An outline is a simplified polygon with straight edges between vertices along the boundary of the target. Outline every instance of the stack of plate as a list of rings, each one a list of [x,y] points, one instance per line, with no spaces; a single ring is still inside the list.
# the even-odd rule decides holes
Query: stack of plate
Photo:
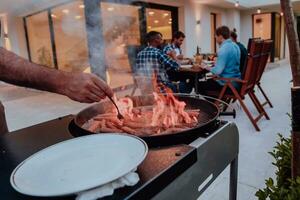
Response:
[[[73,194],[106,184],[123,176],[135,169],[146,157],[148,149],[146,143],[142,140],[134,136],[115,134],[99,134],[76,138],[56,144],[38,152],[27,159],[17,166],[11,175],[11,184],[16,191],[27,195],[45,197],[61,196]]]

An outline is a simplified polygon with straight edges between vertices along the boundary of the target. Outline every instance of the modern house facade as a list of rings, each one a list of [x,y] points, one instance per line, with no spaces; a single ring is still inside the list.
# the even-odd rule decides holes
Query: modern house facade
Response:
[[[282,14],[280,10],[279,0],[257,1],[244,0],[240,1],[222,0],[151,0],[147,1],[109,0],[102,1],[96,0],[58,0],[52,1],[42,0],[38,1],[34,0],[0,1],[1,37],[1,45],[17,54],[34,62],[65,71],[77,71],[94,72],[105,78],[114,87],[125,85],[132,83],[130,58],[127,53],[127,47],[134,45],[138,46],[144,44],[144,37],[147,32],[154,30],[161,32],[166,42],[170,41],[174,31],[181,30],[187,35],[183,47],[184,54],[188,57],[192,57],[196,52],[196,46],[200,47],[202,53],[215,53],[218,47],[215,41],[215,28],[221,25],[227,25],[231,30],[236,29],[240,41],[246,46],[249,38],[258,37],[265,39],[273,39],[274,46],[270,62],[288,58],[288,47]],[[294,1],[294,8],[296,15],[300,7],[300,1]]]

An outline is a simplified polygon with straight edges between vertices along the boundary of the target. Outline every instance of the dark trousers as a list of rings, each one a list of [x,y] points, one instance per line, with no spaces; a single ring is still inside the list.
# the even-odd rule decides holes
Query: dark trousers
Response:
[[[174,91],[172,92],[181,93],[190,93],[192,90],[194,86],[194,77],[191,75],[183,72],[179,72],[170,70],[167,72],[170,82],[180,82],[176,85],[172,83],[171,85],[166,85],[169,87]],[[174,86],[171,86],[172,85]]]
[[[223,85],[220,84],[216,81],[212,79],[207,79],[209,80],[199,82],[198,87],[198,93],[204,95],[208,94],[207,93],[207,91],[213,91],[220,92],[222,90],[223,86]]]
[[[6,121],[4,108],[1,102],[0,103],[0,136],[3,135],[8,132],[7,124]]]

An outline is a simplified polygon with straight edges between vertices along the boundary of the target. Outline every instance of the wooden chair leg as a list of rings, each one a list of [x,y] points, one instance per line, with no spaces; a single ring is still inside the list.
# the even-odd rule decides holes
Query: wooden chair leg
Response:
[[[225,84],[222,89],[220,93],[219,94],[218,99],[221,100],[222,100],[225,94],[227,87],[228,89],[228,84]],[[215,103],[218,107],[220,103],[219,101],[215,101]]]
[[[269,104],[270,107],[273,108],[273,106],[269,99],[262,88],[259,82],[257,85],[259,89],[263,95],[266,100],[267,104]]]
[[[259,113],[264,115],[268,121],[269,119],[270,121],[270,118],[263,107],[254,93],[255,92],[249,92],[249,95],[256,108]]]
[[[260,129],[257,124],[257,123],[246,106],[243,101],[241,97],[238,93],[236,89],[235,90],[234,86],[230,85],[229,86],[231,89],[233,93],[237,99],[240,103],[243,109],[253,125],[255,127],[256,131],[260,131]]]

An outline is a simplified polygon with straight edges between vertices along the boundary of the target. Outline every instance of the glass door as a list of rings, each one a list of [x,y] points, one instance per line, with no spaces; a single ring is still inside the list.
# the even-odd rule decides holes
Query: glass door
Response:
[[[131,73],[131,68],[129,60],[127,53],[127,47],[133,45],[140,45],[140,38],[139,13],[140,7],[138,6],[122,4],[102,2],[100,4],[102,24],[102,32],[104,40],[105,50],[105,59],[107,67],[107,80],[110,86],[114,88],[117,87],[132,84],[133,80]]]
[[[172,18],[171,11],[167,10],[157,9],[150,8],[146,8],[146,18],[147,28],[147,32],[154,31],[156,31],[162,33],[164,41],[164,42],[168,43],[171,42],[172,38],[172,23],[173,19]]]
[[[27,43],[29,51],[29,56],[31,61],[35,63],[43,65],[49,67],[55,67],[54,64],[54,60],[53,51],[51,43],[50,29],[49,24],[49,15],[48,11],[44,11],[33,15],[29,16],[24,20],[27,34],[28,43]]]
[[[56,54],[57,59],[58,69],[66,71],[79,72],[90,72],[87,43],[86,35],[85,22],[84,6],[82,0],[71,2],[51,9],[51,13],[52,17],[54,34],[55,38]]]

